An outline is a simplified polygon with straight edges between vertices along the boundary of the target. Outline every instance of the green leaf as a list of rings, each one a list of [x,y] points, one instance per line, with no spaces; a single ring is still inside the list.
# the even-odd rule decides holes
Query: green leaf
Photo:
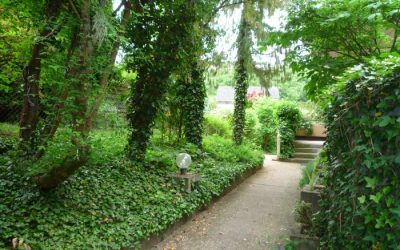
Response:
[[[377,123],[374,123],[380,127],[386,127],[389,123],[390,125],[391,120],[390,116],[384,116],[380,118],[375,122]]]
[[[399,217],[400,217],[400,207],[396,207],[398,208],[394,208],[390,209],[390,211]]]
[[[382,197],[382,194],[381,193],[377,193],[374,195],[370,195],[370,199],[376,203],[379,203]]]
[[[358,202],[359,200],[360,204],[364,204],[366,199],[365,195],[361,195],[363,196],[358,197]]]
[[[373,188],[371,189],[375,188],[376,184],[377,184],[377,180],[376,177],[371,178],[369,177],[364,177],[364,178],[367,183],[366,187],[369,188]]]

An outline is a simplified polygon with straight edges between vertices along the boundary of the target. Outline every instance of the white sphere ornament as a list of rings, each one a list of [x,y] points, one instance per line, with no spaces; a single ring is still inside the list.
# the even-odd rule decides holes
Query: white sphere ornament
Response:
[[[186,171],[191,163],[192,163],[192,160],[190,155],[186,153],[181,153],[177,155],[176,159],[176,163],[181,170],[181,173],[186,173]]]

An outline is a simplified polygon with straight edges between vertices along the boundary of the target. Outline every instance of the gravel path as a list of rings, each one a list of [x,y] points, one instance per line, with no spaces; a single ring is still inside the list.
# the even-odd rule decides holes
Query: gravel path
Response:
[[[227,249],[231,250],[256,249],[281,249],[282,244],[293,231],[297,229],[292,212],[295,204],[299,197],[298,181],[301,174],[301,165],[294,163],[272,161],[272,156],[266,155],[263,168],[206,210],[200,213],[187,223],[177,229],[163,241],[151,249],[202,250]]]

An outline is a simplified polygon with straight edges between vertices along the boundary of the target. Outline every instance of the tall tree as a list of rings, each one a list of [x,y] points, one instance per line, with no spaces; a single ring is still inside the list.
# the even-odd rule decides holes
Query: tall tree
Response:
[[[131,159],[137,161],[143,161],[148,143],[152,133],[152,129],[156,115],[159,110],[171,76],[178,67],[188,63],[186,55],[192,50],[192,41],[195,24],[201,16],[199,16],[197,10],[202,9],[205,3],[201,2],[178,0],[180,1],[163,1],[142,1],[138,12],[141,13],[129,29],[129,35],[131,44],[127,49],[128,53],[128,64],[131,70],[135,70],[138,74],[132,88],[132,94],[129,105],[130,109],[128,116],[130,122],[131,132],[129,137],[128,150],[128,154]]]
[[[246,102],[247,98],[246,97],[248,86],[248,79],[250,74],[254,74],[258,76],[263,86],[267,85],[266,79],[277,72],[275,68],[280,64],[265,69],[258,67],[256,62],[252,59],[253,51],[258,49],[253,47],[253,37],[259,41],[266,37],[266,25],[263,23],[265,14],[272,15],[276,9],[282,6],[285,1],[267,0],[247,0],[242,2],[232,1],[225,4],[230,7],[235,6],[239,3],[243,4],[241,19],[239,25],[239,32],[236,43],[237,47],[237,59],[235,67],[235,94],[234,115],[233,136],[234,142],[238,145],[242,143],[244,130]]]
[[[184,133],[187,142],[197,145],[198,147],[202,147],[203,124],[206,93],[204,78],[204,69],[198,60],[197,62],[192,62],[190,73],[183,86],[183,91],[182,95],[183,99],[182,107],[183,113]]]
[[[35,132],[37,123],[39,118],[40,106],[40,102],[39,93],[40,89],[39,85],[41,70],[41,64],[43,49],[49,41],[53,40],[60,29],[60,21],[58,17],[61,9],[63,5],[62,1],[56,0],[47,0],[44,9],[46,19],[45,24],[39,33],[33,46],[32,51],[31,58],[23,70],[24,88],[24,93],[23,104],[20,121],[20,143],[21,149],[27,153],[31,152],[33,141],[33,133]]]
[[[99,89],[95,95],[95,99],[93,104],[89,106],[88,99],[89,91],[94,88],[90,78],[91,65],[96,58],[95,49],[99,45],[99,41],[93,33],[93,26],[94,20],[92,2],[89,0],[83,0],[80,6],[80,12],[76,14],[80,24],[77,47],[79,54],[77,63],[71,69],[70,75],[72,88],[70,91],[64,89],[63,93],[73,92],[74,106],[74,110],[72,113],[72,127],[74,131],[71,140],[73,147],[65,157],[60,166],[56,166],[46,173],[36,177],[37,182],[41,188],[46,189],[55,187],[65,180],[77,170],[86,163],[89,156],[90,145],[88,143],[88,136],[91,129],[93,120],[105,95],[108,82],[121,42],[120,37],[117,37],[112,44],[109,51],[106,50],[106,62],[99,79]],[[132,7],[132,2],[128,0],[121,3],[124,8],[119,25],[119,36],[122,36],[129,20]],[[56,126],[48,136],[53,136],[58,126],[60,118],[55,117]],[[102,2],[104,4],[96,7],[105,7],[106,2]],[[61,98],[65,100],[66,94]]]
[[[237,40],[237,59],[235,67],[235,78],[236,82],[235,87],[234,118],[234,127],[233,132],[234,142],[238,145],[242,143],[245,123],[245,113],[247,97],[245,96],[247,95],[249,72],[249,66],[251,59],[251,51],[252,43],[251,39],[250,26],[246,17],[246,16],[250,3],[246,2],[243,7],[242,14],[239,27],[239,34]]]

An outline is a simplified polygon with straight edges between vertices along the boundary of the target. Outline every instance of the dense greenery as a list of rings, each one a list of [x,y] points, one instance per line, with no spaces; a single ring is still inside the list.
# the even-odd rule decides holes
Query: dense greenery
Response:
[[[399,118],[400,96],[400,60],[398,56],[390,56],[385,60],[373,59],[366,65],[362,65],[349,69],[339,81],[331,98],[331,107],[326,110],[329,131],[326,146],[330,166],[326,176],[326,188],[323,194],[323,198],[321,216],[322,224],[327,226],[322,234],[323,247],[329,248],[370,249],[395,249],[399,248],[400,236],[398,226],[400,222],[400,200],[398,192],[400,185],[399,177],[400,151],[400,122]]]
[[[43,1],[2,1],[0,5],[0,82],[1,112],[7,112],[7,116],[1,116],[0,138],[0,248],[49,249],[104,249],[139,248],[140,241],[152,234],[160,232],[173,222],[209,203],[212,197],[220,195],[234,179],[241,176],[244,171],[260,167],[264,158],[261,150],[246,139],[238,146],[231,140],[232,125],[221,120],[223,131],[213,130],[219,126],[203,118],[206,96],[204,73],[208,64],[205,54],[213,48],[216,32],[208,27],[217,12],[232,4],[240,6],[238,1],[139,1],[123,0],[117,8],[114,1],[73,0],[69,1],[47,0]],[[176,172],[175,155],[181,152],[189,152],[195,161],[190,170],[201,174],[202,179],[191,194],[186,193],[183,187],[173,182],[169,175]],[[114,65],[120,50],[125,57],[119,65]],[[19,126],[13,125],[19,120]]]
[[[261,151],[246,143],[238,147],[234,145],[230,138],[226,139],[216,136],[206,136],[204,142],[204,152],[199,151],[194,145],[167,146],[157,137],[153,138],[152,145],[147,154],[147,164],[133,166],[123,157],[127,134],[125,130],[102,131],[93,132],[91,142],[97,145],[93,150],[89,164],[57,189],[50,192],[41,191],[31,183],[24,173],[19,172],[6,156],[1,158],[0,169],[0,215],[0,246],[8,245],[15,236],[34,249],[64,249],[101,248],[118,249],[125,247],[137,248],[141,240],[154,233],[162,231],[170,224],[185,215],[191,213],[201,206],[209,203],[212,197],[219,195],[232,181],[247,169],[260,167],[263,157]],[[183,188],[175,185],[168,175],[178,170],[174,162],[175,154],[186,151],[191,154],[194,160],[192,170],[202,174],[202,179],[198,187],[190,194],[186,193]],[[56,146],[51,153],[58,155]]]
[[[209,115],[205,117],[204,122],[204,132],[207,134],[213,135],[217,135],[226,138],[231,138],[232,132],[228,119],[229,118],[222,118],[215,116]]]
[[[275,151],[277,133],[281,141],[280,159],[293,156],[295,133],[300,127],[311,133],[311,120],[319,120],[315,104],[290,102],[306,100],[300,89],[304,86],[308,96],[324,109],[328,130],[326,154],[304,169],[303,184],[315,185],[317,178],[326,186],[322,193],[321,211],[311,222],[310,213],[303,214],[313,228],[309,232],[320,236],[323,249],[398,249],[400,240],[399,174],[400,156],[400,58],[399,54],[400,2],[393,0],[366,0],[348,1],[326,0],[294,0],[288,9],[287,23],[283,29],[271,30],[264,23],[265,18],[287,2],[274,0],[211,0],[207,1],[167,0],[146,1],[78,0],[9,1],[3,0],[0,4],[0,149],[0,248],[43,249],[107,249],[138,248],[141,240],[164,229],[172,223],[208,203],[246,170],[260,167],[263,157],[260,147],[269,152]],[[228,65],[212,54],[216,33],[210,24],[219,11],[239,7],[241,14],[236,42],[237,56],[235,65]],[[209,82],[209,93],[229,78],[229,85],[235,85],[235,101],[233,114],[213,116],[211,112],[204,117],[207,96],[205,76],[222,65],[224,74],[220,82]],[[180,152],[189,152],[193,158],[192,170],[201,174],[202,179],[190,194],[168,176],[177,171],[173,158]],[[268,87],[272,85],[280,87],[283,101],[261,100],[249,103],[246,96],[248,85],[257,77],[261,86]],[[259,63],[253,57],[260,52],[260,45],[262,50],[278,64]],[[292,71],[279,64],[279,52],[284,52]],[[124,59],[116,66],[117,56],[122,49]],[[306,211],[307,204],[300,204],[297,211]]]
[[[280,159],[290,158],[294,153],[294,141],[297,130],[301,128],[304,119],[296,103],[287,101],[271,101],[267,99],[253,105],[258,117],[258,120],[255,133],[256,141],[266,150],[273,153],[276,146],[276,139],[278,132],[281,139],[281,146]]]
[[[286,58],[293,70],[306,77],[308,81],[306,88],[308,95],[315,100],[322,101],[327,93],[327,87],[336,81],[334,77],[343,73],[348,67],[366,62],[368,57],[377,56],[382,53],[399,51],[398,39],[400,24],[400,1],[386,0],[380,0],[372,1],[368,0],[352,1],[318,0],[294,0],[288,9],[287,21],[283,30],[271,32],[268,41],[264,44],[276,44],[290,50]]]
[[[201,65],[197,64],[193,66],[191,74],[187,84],[184,85],[184,90],[182,95],[185,101],[182,106],[183,112],[184,130],[186,141],[201,147],[202,145],[203,125],[205,104],[206,92],[204,78],[203,74],[204,70]]]

